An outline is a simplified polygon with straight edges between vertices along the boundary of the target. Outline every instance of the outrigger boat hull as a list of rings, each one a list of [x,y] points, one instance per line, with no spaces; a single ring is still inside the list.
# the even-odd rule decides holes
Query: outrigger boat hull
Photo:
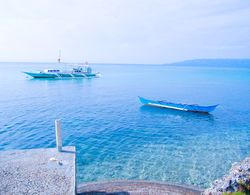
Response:
[[[94,73],[88,74],[77,74],[61,73],[55,73],[57,74],[49,73],[41,73],[27,72],[23,72],[26,74],[34,78],[46,78],[44,79],[51,78],[80,78],[91,77],[95,77],[98,75]]]
[[[194,105],[186,104],[174,103],[163,101],[157,101],[146,99],[142,97],[139,97],[140,102],[145,105],[149,106],[153,106],[163,108],[178,110],[184,111],[195,112],[208,113],[214,111],[215,109],[218,105],[206,106]]]
[[[26,74],[34,78],[57,78],[58,76],[54,74],[39,73],[27,72],[23,72]]]

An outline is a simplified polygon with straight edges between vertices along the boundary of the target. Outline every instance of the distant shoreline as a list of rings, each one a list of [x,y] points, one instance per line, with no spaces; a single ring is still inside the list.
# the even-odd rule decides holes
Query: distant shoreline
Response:
[[[197,66],[202,67],[200,66],[213,67],[243,67],[247,68],[250,67],[250,59],[246,59],[248,58],[244,59],[198,59],[179,61],[180,62],[166,63],[161,64],[157,63],[156,64],[148,63],[150,64],[138,63],[105,63],[96,62],[90,63],[93,65],[113,65],[126,66],[131,65],[135,66],[143,65],[170,66]],[[56,62],[12,62],[8,61],[6,62],[2,61],[4,62],[0,62],[0,64],[5,64],[3,63],[12,64],[25,64],[23,63],[32,64],[59,64]],[[60,64],[78,64],[83,62],[63,62]]]

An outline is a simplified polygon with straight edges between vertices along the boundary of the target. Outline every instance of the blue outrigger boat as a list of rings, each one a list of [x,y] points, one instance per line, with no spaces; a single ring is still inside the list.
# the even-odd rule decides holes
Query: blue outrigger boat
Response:
[[[173,103],[165,101],[157,101],[146,99],[142,97],[139,97],[140,100],[142,104],[149,106],[153,106],[158,107],[171,109],[185,111],[195,112],[208,113],[214,110],[219,105],[206,106],[202,106],[195,104],[189,104]]]

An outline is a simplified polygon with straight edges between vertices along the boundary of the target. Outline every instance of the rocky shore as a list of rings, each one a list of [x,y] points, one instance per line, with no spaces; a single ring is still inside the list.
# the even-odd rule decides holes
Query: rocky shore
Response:
[[[250,194],[250,157],[249,157],[238,163],[234,163],[231,168],[229,174],[225,176],[220,179],[214,181],[211,187],[207,189],[202,193],[205,195],[219,195],[224,193],[226,194],[230,194],[234,192],[242,192],[245,194]]]

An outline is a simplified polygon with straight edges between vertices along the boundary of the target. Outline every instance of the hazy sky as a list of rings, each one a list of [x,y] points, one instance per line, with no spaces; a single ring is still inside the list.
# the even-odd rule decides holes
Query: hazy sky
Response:
[[[93,62],[148,63],[161,63],[198,58],[250,58],[250,0],[245,0],[0,0],[0,61],[56,61],[59,49],[62,49],[62,60],[70,62],[88,61]]]

